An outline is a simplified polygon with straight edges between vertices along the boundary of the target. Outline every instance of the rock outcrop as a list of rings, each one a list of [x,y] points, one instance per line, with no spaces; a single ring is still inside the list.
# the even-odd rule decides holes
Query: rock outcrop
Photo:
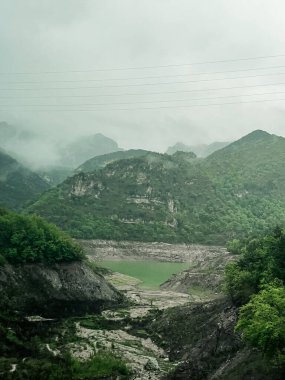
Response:
[[[228,300],[224,298],[210,302],[191,304],[166,310],[151,325],[151,330],[156,332],[164,344],[164,348],[168,351],[170,360],[179,361],[180,363],[173,373],[166,376],[167,380],[179,379],[184,380],[273,380],[282,379],[282,369],[273,367],[258,351],[246,347],[234,330],[236,323],[238,311]]]
[[[74,262],[47,266],[40,264],[34,264],[17,266],[5,265],[0,267],[0,287],[1,297],[0,304],[1,308],[9,308],[27,314],[34,314],[38,313],[47,316],[60,316],[100,311],[102,307],[123,302],[124,297],[99,274],[95,272],[85,264],[80,262]]]

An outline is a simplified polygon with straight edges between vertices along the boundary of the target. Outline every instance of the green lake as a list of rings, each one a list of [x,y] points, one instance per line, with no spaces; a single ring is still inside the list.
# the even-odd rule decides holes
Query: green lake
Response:
[[[119,260],[104,260],[97,262],[98,265],[123,274],[134,277],[142,281],[141,286],[149,288],[158,288],[160,284],[161,284],[170,278],[174,274],[189,268],[189,264],[185,263],[162,262],[154,261],[141,261]]]

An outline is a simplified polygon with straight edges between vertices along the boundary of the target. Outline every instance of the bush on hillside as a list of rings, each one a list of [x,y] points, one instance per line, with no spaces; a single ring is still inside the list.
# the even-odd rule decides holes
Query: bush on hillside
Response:
[[[40,217],[34,216],[21,215],[1,209],[0,212],[0,255],[2,264],[6,261],[13,264],[30,263],[35,263],[42,262],[50,264],[60,262],[67,262],[79,260],[83,259],[83,254],[81,248],[66,234],[53,225],[48,223]]]

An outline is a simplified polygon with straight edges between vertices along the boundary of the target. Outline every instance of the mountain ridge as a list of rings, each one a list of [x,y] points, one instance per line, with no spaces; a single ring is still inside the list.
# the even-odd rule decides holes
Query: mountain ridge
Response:
[[[285,139],[272,136],[255,140],[251,138],[260,134],[250,135],[204,159],[190,159],[188,153],[180,153],[172,156],[154,153],[141,157],[111,162],[105,167],[89,173],[80,173],[68,179],[56,188],[44,194],[27,211],[40,214],[69,232],[76,238],[96,238],[122,240],[165,241],[211,244],[224,244],[227,240],[264,231],[269,227],[280,222],[285,223],[285,202],[284,198],[285,188],[285,176],[283,165],[285,158]]]

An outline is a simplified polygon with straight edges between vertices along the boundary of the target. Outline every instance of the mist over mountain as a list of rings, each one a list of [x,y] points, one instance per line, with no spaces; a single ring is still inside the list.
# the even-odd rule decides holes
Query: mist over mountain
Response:
[[[0,146],[12,156],[24,165],[34,170],[39,170],[43,175],[52,176],[51,172],[58,172],[60,178],[65,178],[60,176],[59,172],[69,171],[77,167],[89,159],[96,156],[122,150],[114,140],[105,136],[100,133],[93,134],[77,137],[68,136],[65,139],[61,137],[51,136],[40,130],[38,132],[9,124],[5,122],[0,122]]]
[[[218,150],[221,149],[230,144],[230,142],[214,142],[210,144],[191,145],[187,145],[181,142],[178,142],[172,146],[168,147],[167,151],[165,152],[168,154],[173,154],[178,151],[187,152],[191,152],[195,153],[198,157],[206,157]]]
[[[141,149],[130,149],[130,150],[114,152],[108,154],[104,154],[99,156],[96,156],[88,160],[81,165],[76,169],[76,172],[91,172],[100,168],[104,168],[107,164],[123,159],[127,159],[145,156],[146,155],[152,152]]]
[[[75,168],[93,157],[115,152],[122,150],[115,141],[107,137],[100,133],[94,135],[86,136],[81,137],[60,149],[59,151],[60,155],[60,159],[63,165]]]
[[[22,165],[10,156],[2,151],[0,151],[0,207],[7,207],[13,209],[18,209],[25,205],[29,201],[35,200],[36,197],[49,188],[48,183],[35,173]]]
[[[101,169],[86,173],[81,173],[68,179],[56,188],[48,192],[29,208],[29,212],[36,212],[68,231],[74,236],[84,238],[94,238],[163,241],[184,241],[198,243],[208,243],[223,244],[229,239],[259,233],[280,222],[285,214],[285,174],[284,170],[285,150],[285,138],[260,131],[256,131],[203,159],[196,159],[193,153],[178,152],[172,156],[154,153],[150,153],[145,156],[116,161]]]

